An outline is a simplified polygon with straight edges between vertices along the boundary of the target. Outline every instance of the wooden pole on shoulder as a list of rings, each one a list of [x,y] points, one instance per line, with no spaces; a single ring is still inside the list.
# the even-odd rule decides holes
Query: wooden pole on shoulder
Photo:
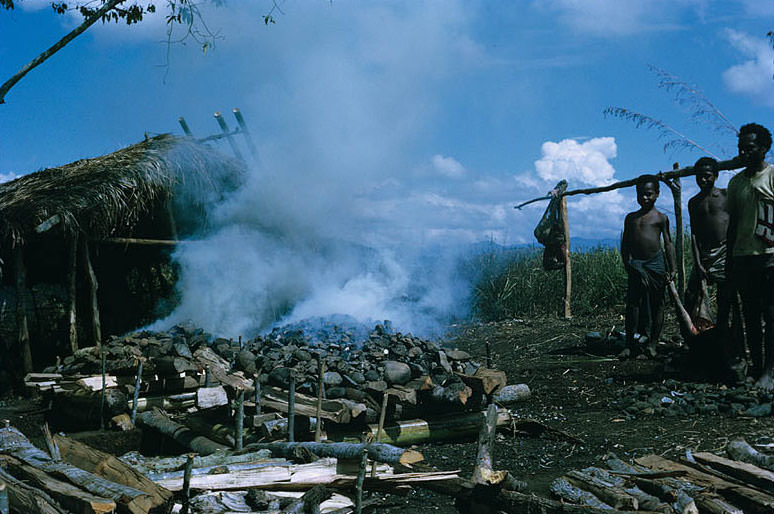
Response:
[[[565,287],[563,303],[563,315],[566,320],[572,317],[571,310],[571,300],[572,278],[570,252],[570,236],[566,197],[562,195],[560,206],[561,216],[565,238],[564,253],[565,266],[564,264],[564,285]]]
[[[19,348],[21,352],[23,368],[25,374],[33,371],[33,364],[30,345],[30,341],[27,316],[26,311],[26,269],[24,259],[23,247],[20,243],[15,249],[16,293],[16,313],[18,340]]]
[[[676,268],[678,296],[682,301],[685,289],[685,263],[684,240],[684,232],[682,212],[681,182],[679,176],[670,179],[666,179],[665,182],[672,192],[675,217],[675,246]],[[673,170],[679,170],[679,163],[673,163]]]

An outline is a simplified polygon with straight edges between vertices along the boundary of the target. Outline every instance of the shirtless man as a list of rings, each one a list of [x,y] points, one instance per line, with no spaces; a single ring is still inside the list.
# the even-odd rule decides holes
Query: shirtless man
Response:
[[[765,157],[772,144],[771,134],[766,128],[756,124],[749,124],[741,127],[738,137],[738,160],[746,168],[731,179],[728,188],[728,211],[730,216],[728,234],[728,252],[727,273],[742,299],[745,330],[752,361],[751,375],[757,379],[756,385],[767,390],[774,390],[774,166],[765,162]]]
[[[626,216],[621,246],[622,259],[628,275],[625,329],[628,348],[621,353],[623,358],[639,351],[635,337],[635,331],[643,336],[638,343],[652,356],[655,356],[655,349],[663,326],[665,285],[667,280],[672,280],[672,272],[675,268],[674,253],[670,235],[668,218],[654,207],[659,194],[659,179],[653,175],[642,175],[636,183],[637,201],[641,208],[637,211],[630,213]]]

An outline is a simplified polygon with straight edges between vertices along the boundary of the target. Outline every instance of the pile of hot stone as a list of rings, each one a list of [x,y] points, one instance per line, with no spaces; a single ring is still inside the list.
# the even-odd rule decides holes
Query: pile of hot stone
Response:
[[[378,400],[388,388],[417,392],[416,404],[422,404],[422,413],[481,409],[485,399],[475,395],[458,374],[473,375],[481,366],[462,350],[442,349],[432,341],[393,331],[389,321],[376,325],[371,331],[349,318],[341,317],[337,319],[313,319],[276,328],[264,335],[249,340],[216,338],[201,329],[186,325],[177,325],[164,332],[140,331],[119,337],[113,336],[104,344],[107,374],[121,376],[136,374],[138,357],[144,357],[144,374],[178,372],[201,373],[201,362],[196,359],[202,349],[208,348],[230,364],[232,371],[241,371],[249,380],[257,374],[261,383],[287,389],[291,372],[295,375],[297,393],[317,396],[318,359],[323,357],[326,368],[324,376],[325,397],[329,399],[344,399],[364,403],[367,407],[364,422],[376,422],[379,409]],[[83,349],[66,358],[60,366],[44,371],[66,375],[94,375],[100,373],[101,363],[97,349]],[[389,419],[400,419],[416,413],[408,412],[390,412]]]
[[[680,382],[671,378],[660,383],[650,384],[637,384],[620,387],[618,391],[618,399],[614,402],[624,413],[626,417],[632,418],[646,416],[682,417],[696,414],[754,417],[772,416],[774,395],[772,393],[753,388],[747,385],[735,387],[715,384]]]

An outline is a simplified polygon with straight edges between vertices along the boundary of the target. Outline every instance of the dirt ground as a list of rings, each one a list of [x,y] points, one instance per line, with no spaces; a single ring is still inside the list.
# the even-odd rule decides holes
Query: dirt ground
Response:
[[[668,373],[662,360],[620,360],[612,356],[591,355],[585,350],[584,337],[589,331],[608,332],[614,326],[622,327],[621,317],[602,316],[597,318],[511,320],[497,323],[454,326],[455,334],[444,344],[465,350],[483,363],[486,357],[485,340],[491,343],[493,365],[507,373],[509,383],[527,383],[532,391],[531,399],[512,408],[517,417],[537,420],[566,434],[545,433],[538,437],[499,435],[495,458],[496,469],[507,469],[528,484],[531,492],[547,496],[550,482],[568,470],[601,464],[603,456],[612,452],[624,460],[651,453],[677,458],[685,454],[686,450],[721,452],[729,440],[740,436],[755,439],[763,435],[774,436],[774,417],[749,417],[726,414],[698,414],[668,417],[656,414],[631,417],[624,412],[619,401],[620,391],[638,385],[646,389],[659,387],[668,378],[686,379],[679,374]],[[371,512],[390,513],[457,512],[451,498],[418,489],[407,496],[372,496]],[[475,443],[427,443],[418,447],[429,465],[444,470],[460,469],[463,476],[471,473],[476,451]],[[31,405],[17,402],[0,403],[0,419],[9,419],[35,439],[39,438],[40,417],[20,414]],[[675,335],[666,329],[666,339]]]

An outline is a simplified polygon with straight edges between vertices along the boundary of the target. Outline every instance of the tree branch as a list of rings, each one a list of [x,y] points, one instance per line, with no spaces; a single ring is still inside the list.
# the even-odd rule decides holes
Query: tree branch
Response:
[[[0,87],[0,104],[5,103],[4,97],[10,89],[30,71],[42,63],[87,29],[109,11],[126,0],[108,0],[103,6],[81,24],[61,39],[48,49],[20,69],[20,70],[4,83]]]

